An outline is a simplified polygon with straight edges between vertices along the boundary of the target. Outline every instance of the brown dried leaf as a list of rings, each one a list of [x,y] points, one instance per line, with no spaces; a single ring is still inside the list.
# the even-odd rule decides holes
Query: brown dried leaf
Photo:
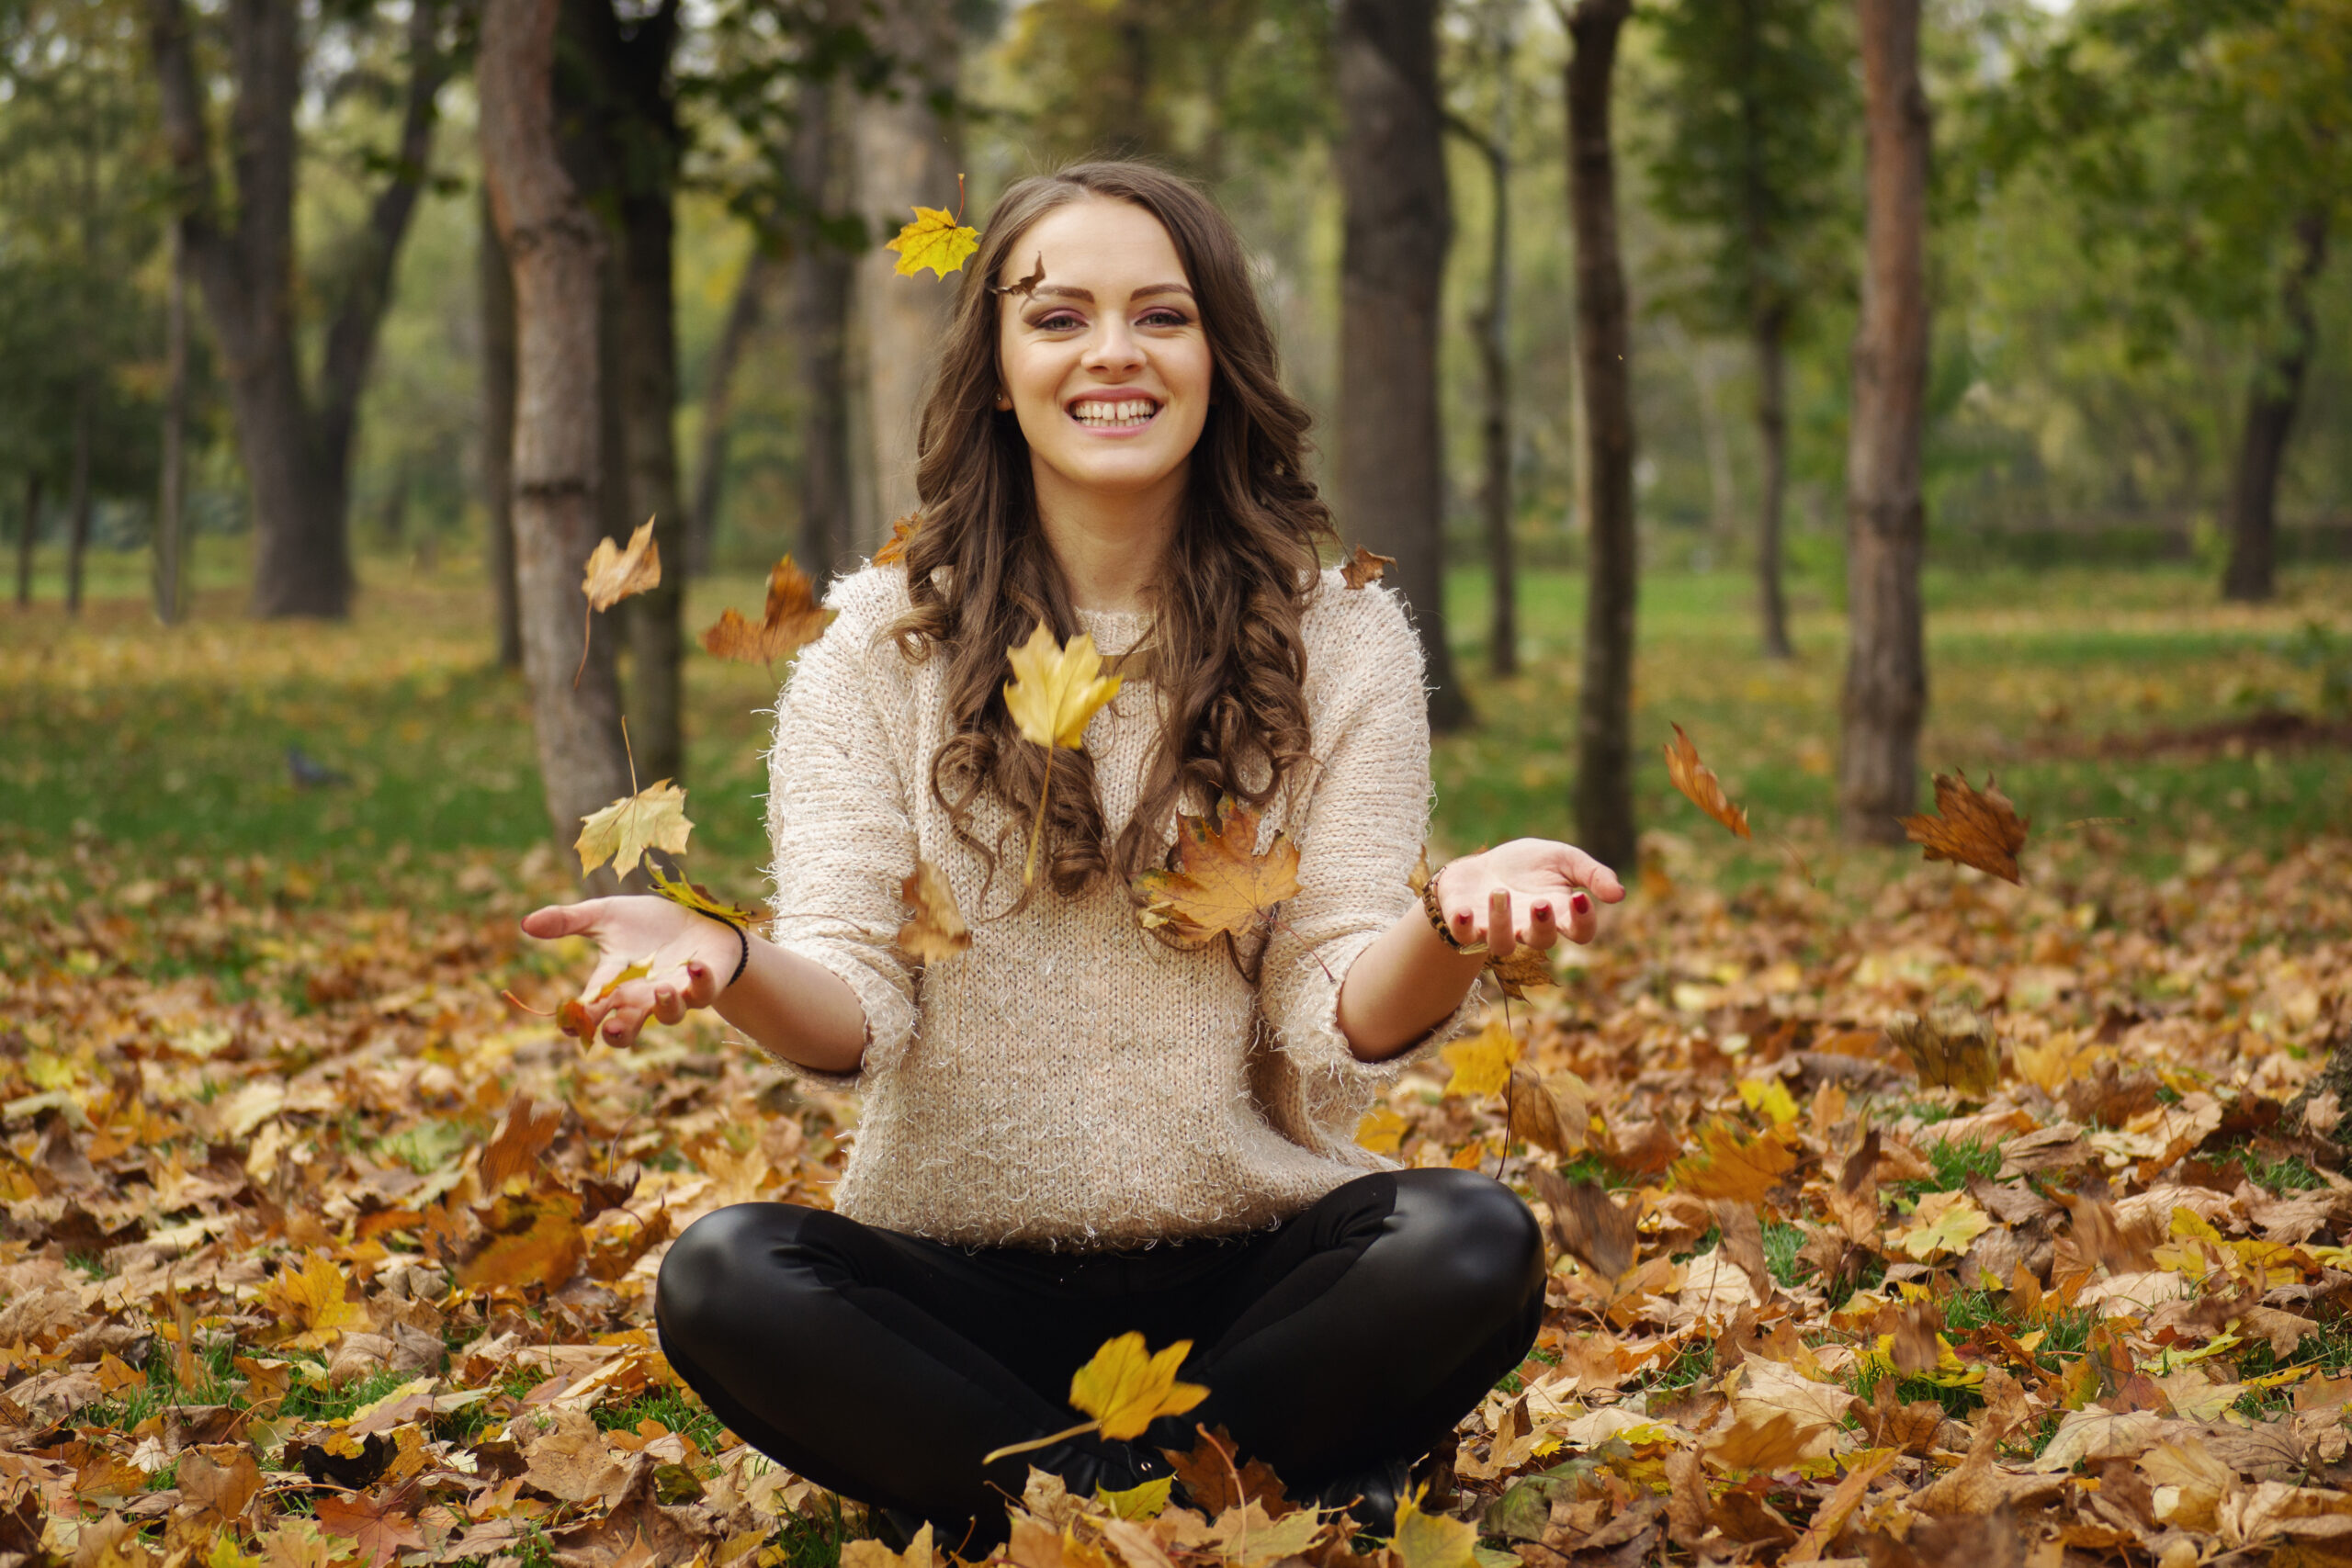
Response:
[[[1707,815],[1744,840],[1753,838],[1745,810],[1730,801],[1714,772],[1702,761],[1697,751],[1679,724],[1674,724],[1675,740],[1663,749],[1670,778],[1679,791]]]
[[[899,930],[896,941],[899,950],[919,963],[938,963],[969,949],[972,940],[970,930],[961,916],[952,890],[944,874],[929,862],[919,857],[915,870],[901,881],[900,898],[914,913]]]
[[[1396,558],[1376,554],[1359,543],[1351,559],[1342,564],[1341,570],[1347,587],[1351,590],[1360,590],[1371,582],[1379,581],[1387,568],[1396,565]]]
[[[755,626],[731,608],[702,634],[701,644],[713,655],[730,661],[771,664],[821,636],[837,613],[818,606],[812,578],[799,570],[787,553],[771,570],[763,620]]]
[[[1915,815],[1900,819],[1909,840],[1923,846],[1927,861],[1949,861],[1971,866],[2016,884],[2022,882],[2016,856],[2025,844],[2030,820],[2018,818],[2011,801],[1996,787],[1990,774],[1981,794],[1956,769],[1956,776],[1935,774],[1934,783],[1938,815]]]

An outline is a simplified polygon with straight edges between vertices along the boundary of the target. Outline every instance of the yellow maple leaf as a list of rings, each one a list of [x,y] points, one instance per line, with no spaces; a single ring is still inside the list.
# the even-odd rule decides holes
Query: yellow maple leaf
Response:
[[[1375,1154],[1393,1155],[1398,1151],[1402,1138],[1409,1126],[1407,1119],[1394,1109],[1385,1106],[1375,1106],[1363,1116],[1355,1134],[1355,1142],[1361,1146]]]
[[[1476,1037],[1442,1046],[1440,1055],[1453,1070],[1443,1094],[1475,1099],[1500,1091],[1509,1080],[1510,1069],[1520,1057],[1522,1046],[1499,1013],[1490,1013],[1484,1030]]]
[[[657,848],[673,854],[684,853],[694,825],[684,813],[684,791],[664,779],[582,818],[583,827],[575,843],[584,876],[610,860],[623,875],[635,869],[648,848]]]
[[[942,209],[925,208],[918,204],[911,209],[917,215],[884,248],[899,254],[894,269],[899,276],[913,276],[927,266],[934,270],[942,280],[947,274],[959,270],[978,247],[979,231],[961,224],[957,217]]]
[[[1014,677],[1002,688],[1009,711],[1023,737],[1045,748],[1080,749],[1084,728],[1095,712],[1118,694],[1123,678],[1100,676],[1102,660],[1089,633],[1080,633],[1065,647],[1058,644],[1042,619],[1026,643],[1007,651]]]
[[[1699,1198],[1749,1203],[1760,1202],[1779,1179],[1794,1167],[1797,1158],[1776,1129],[1750,1139],[1739,1128],[1723,1122],[1712,1122],[1699,1132],[1696,1148],[1675,1164],[1670,1174],[1675,1185]]]
[[[657,863],[648,866],[649,875],[657,895],[675,903],[741,930],[765,918],[761,912],[734,905],[719,898],[707,888],[681,877],[673,877]]]
[[[1418,1506],[1421,1494],[1418,1490],[1411,1497],[1399,1498],[1391,1548],[1401,1568],[1476,1568],[1478,1529],[1469,1523],[1442,1515],[1426,1514]]]
[[[1895,1239],[1909,1257],[1923,1261],[1938,1256],[1964,1254],[1976,1238],[1991,1228],[1993,1221],[1965,1191],[1933,1192],[1921,1199],[1909,1224]]]
[[[345,1299],[348,1280],[328,1253],[313,1249],[305,1254],[300,1269],[288,1268],[264,1288],[263,1299],[282,1323],[298,1329],[289,1343],[299,1347],[319,1348],[334,1343],[345,1330],[366,1328],[371,1322],[365,1303]]]
[[[1133,887],[1146,900],[1137,917],[1145,927],[1159,931],[1181,949],[1198,949],[1221,934],[1244,935],[1259,925],[1280,903],[1298,894],[1299,851],[1285,835],[1277,831],[1262,856],[1255,852],[1261,817],[1244,804],[1227,799],[1221,803],[1222,818],[1180,813],[1175,869],[1149,869],[1134,877]]]
[[[1151,1422],[1162,1416],[1184,1414],[1201,1403],[1210,1392],[1204,1386],[1176,1381],[1176,1374],[1193,1346],[1190,1340],[1180,1340],[1155,1354],[1148,1351],[1143,1335],[1132,1331],[1106,1342],[1073,1376],[1069,1399],[1074,1407],[1094,1417],[1102,1435],[1114,1440],[1129,1440],[1141,1436]]]

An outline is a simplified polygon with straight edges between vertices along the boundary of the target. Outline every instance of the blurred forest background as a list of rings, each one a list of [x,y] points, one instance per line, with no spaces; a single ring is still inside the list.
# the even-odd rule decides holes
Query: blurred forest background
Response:
[[[601,235],[598,527],[614,536],[655,513],[672,581],[596,654],[622,673],[643,773],[682,773],[680,582],[758,573],[784,549],[817,571],[855,564],[912,503],[908,460],[928,340],[957,280],[895,277],[881,245],[918,202],[980,215],[1009,181],[1084,153],[1142,154],[1199,179],[1241,225],[1329,466],[1350,443],[1344,362],[1350,298],[1403,265],[1436,288],[1430,500],[1408,499],[1433,555],[1394,574],[1445,648],[1433,581],[1449,579],[1462,654],[1508,677],[1523,649],[1564,657],[1595,524],[1567,157],[1577,26],[1607,21],[1616,58],[1601,66],[1630,347],[1629,513],[1645,573],[1709,582],[1693,614],[1770,656],[1791,650],[1790,617],[1842,615],[1866,185],[1864,76],[1857,7],[1830,0],[1654,0],[1556,6],[1521,0],[560,0],[552,89],[564,166]],[[515,299],[483,179],[482,7],[464,0],[0,0],[0,502],[18,605],[138,598],[162,615],[334,618],[424,586],[465,600],[506,663],[523,654],[511,568]],[[2344,243],[2352,106],[2352,5],[2337,0],[1932,0],[1913,9],[1932,148],[1924,196],[1928,360],[1916,439],[1928,567],[1966,577],[2149,570],[2198,580],[2198,602],[2320,594],[2352,551],[2352,246]],[[1396,499],[1329,471],[1344,532],[1396,554]],[[1442,655],[1432,712],[1442,730],[1473,718]],[[2321,616],[2312,657],[2342,663]],[[1412,468],[1385,424],[1376,456]]]

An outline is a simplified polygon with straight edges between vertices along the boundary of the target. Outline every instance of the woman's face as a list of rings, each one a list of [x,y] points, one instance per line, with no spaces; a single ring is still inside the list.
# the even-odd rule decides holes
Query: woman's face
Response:
[[[999,360],[1004,390],[1030,448],[1041,502],[1050,506],[1057,492],[1074,499],[1148,501],[1182,495],[1188,457],[1204,426],[1212,382],[1211,355],[1199,309],[1175,248],[1157,217],[1127,202],[1092,197],[1056,209],[1028,229],[995,284],[1016,286],[1042,265],[1043,277],[1028,294],[1005,295],[1001,301]]]

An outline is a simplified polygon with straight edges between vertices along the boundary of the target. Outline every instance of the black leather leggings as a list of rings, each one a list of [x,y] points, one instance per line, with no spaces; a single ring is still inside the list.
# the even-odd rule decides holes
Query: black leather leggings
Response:
[[[1421,1457],[1527,1353],[1540,1326],[1544,1278],[1541,1233],[1525,1205],[1505,1187],[1472,1171],[1433,1169],[1363,1175],[1273,1230],[1111,1253],[1071,1254],[1010,1248],[973,1251],[868,1226],[828,1212],[771,1202],[733,1206],[705,1216],[678,1239],[660,1270],[656,1322],[669,1362],[739,1437],[797,1473],[853,1499],[927,1517],[967,1553],[1002,1530],[1005,1496],[1019,1497],[1029,1465],[1058,1472],[1079,1488],[1167,1473],[1150,1450],[1192,1447],[1195,1422],[1229,1428],[1244,1455],[1264,1459],[1296,1494],[1383,1462]],[[982,1467],[988,1451],[1062,1430],[1085,1418],[1067,1404],[1071,1375],[1109,1337],[1139,1329],[1154,1351],[1182,1338],[1194,1345],[1180,1376],[1212,1391],[1193,1413],[1162,1419],[1133,1447],[1085,1437]]]

